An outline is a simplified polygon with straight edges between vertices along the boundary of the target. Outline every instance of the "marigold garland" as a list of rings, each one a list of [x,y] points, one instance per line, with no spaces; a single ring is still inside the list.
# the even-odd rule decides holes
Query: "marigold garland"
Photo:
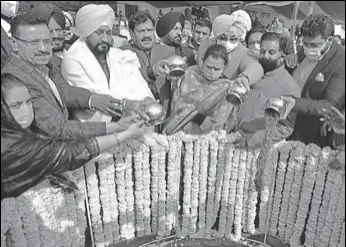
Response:
[[[313,194],[311,202],[311,208],[309,213],[309,217],[306,225],[305,240],[304,244],[308,247],[314,247],[314,242],[316,235],[317,222],[319,213],[319,209],[322,202],[322,197],[324,189],[328,163],[329,159],[329,149],[323,149],[321,153],[321,157],[320,157],[316,180]]]
[[[135,221],[134,202],[135,202],[134,198],[134,194],[133,190],[134,190],[133,176],[132,155],[132,151],[128,146],[125,150],[125,179],[126,197],[126,201],[127,223],[127,239],[132,239],[135,235]]]
[[[320,243],[320,239],[319,237],[321,236],[324,224],[325,224],[328,210],[328,206],[330,202],[333,188],[334,181],[336,174],[335,172],[331,171],[329,171],[327,175],[327,180],[325,184],[323,196],[322,201],[319,212],[318,221],[317,220],[316,236],[318,236],[314,241],[315,245],[319,245]],[[328,153],[329,161],[332,157],[331,154],[331,150],[328,148],[326,148],[326,152]]]
[[[320,153],[320,150],[316,145],[312,144],[306,147],[306,151],[308,152],[308,156],[305,167],[304,177],[302,183],[302,189],[300,194],[299,203],[299,207],[297,213],[297,217],[294,226],[294,230],[292,236],[290,240],[290,245],[295,246],[300,245],[300,239],[304,229],[309,211],[309,204],[311,200],[313,189],[317,174],[316,174],[318,166]]]
[[[189,232],[188,231],[190,222],[191,196],[191,189],[192,179],[193,157],[193,142],[191,141],[186,143],[185,144],[185,149],[184,170],[184,176],[183,180],[184,184],[183,199],[183,207],[182,226],[181,233],[182,237],[184,237],[188,236]]]
[[[173,139],[169,139],[169,147],[170,147],[168,152],[167,179],[167,189],[166,210],[166,229],[165,236],[170,235],[171,231],[172,230],[175,218],[175,203],[178,198],[176,198],[176,182],[177,184],[176,178],[177,174],[176,173],[176,163],[177,145],[176,141]]]
[[[244,189],[243,192],[243,199],[242,206],[243,204],[242,217],[242,228],[243,232],[248,232],[247,224],[248,216],[248,210],[249,212],[248,204],[248,200],[250,191],[251,175],[251,168],[253,157],[253,150],[248,150],[247,153],[248,151],[247,156],[248,154],[247,161],[245,167]]]
[[[199,237],[204,237],[206,228],[206,210],[207,188],[208,166],[209,162],[208,157],[209,146],[209,142],[206,138],[201,141],[201,150],[200,163],[199,184],[199,214],[198,225]]]
[[[342,232],[342,229],[345,218],[345,174],[343,174],[342,177],[342,184],[338,204],[336,209],[335,216],[332,233],[330,236],[329,244],[332,246],[336,246],[339,241],[340,236]]]
[[[127,238],[127,221],[126,198],[125,174],[125,169],[116,169],[116,185],[118,198],[119,220],[120,236],[120,240],[128,239]],[[117,156],[116,157],[116,163],[119,167],[123,167],[125,166],[124,161],[124,152],[119,152]]]
[[[214,203],[215,185],[217,169],[217,162],[218,162],[217,158],[218,148],[219,146],[217,141],[215,138],[211,138],[210,141],[210,161],[209,166],[208,181],[207,198],[207,202],[206,223],[206,236],[210,237],[212,231],[211,227],[212,228],[214,221],[213,222],[214,208]]]
[[[236,191],[235,210],[234,208],[235,213],[234,222],[235,230],[234,239],[235,241],[239,241],[241,237],[242,229],[242,212],[244,205],[242,204],[243,202],[243,191],[245,179],[245,175],[248,151],[246,150],[241,150],[240,157],[240,159],[238,171],[237,192]]]
[[[150,164],[149,160],[150,154],[150,149],[146,141],[145,141],[142,147],[141,146],[143,153],[143,168],[142,166],[143,172],[143,192],[144,222],[145,227],[144,230],[144,234],[146,235],[150,235],[151,233],[151,223],[150,225],[151,219],[150,220],[151,215],[150,204],[151,204],[150,193],[150,183],[151,179],[150,172]]]
[[[189,227],[189,235],[193,237],[197,230],[198,209],[198,201],[199,185],[200,157],[201,145],[201,141],[197,139],[194,143],[193,164],[192,174],[191,195],[191,215]]]
[[[287,163],[289,157],[289,153],[291,149],[291,145],[288,143],[279,147],[280,159],[278,165],[276,179],[274,196],[273,203],[270,220],[269,233],[270,235],[275,236],[277,235],[280,210],[280,206],[282,199],[282,192],[284,187],[285,179],[285,175],[286,171]]]
[[[237,180],[237,174],[239,162],[240,150],[235,150],[234,146],[229,143],[226,147],[226,152],[225,169],[223,175],[224,176],[223,181],[222,192],[221,203],[221,207],[219,219],[219,227],[218,232],[219,236],[224,236],[230,238],[231,231],[228,227],[226,231],[227,222],[232,222],[228,226],[232,225],[233,221],[234,211],[233,212],[235,198],[236,186],[233,188],[230,187],[231,177],[231,171],[236,174],[235,180],[235,184]],[[233,194],[233,198],[229,197]],[[229,190],[232,189],[232,191]]]
[[[112,220],[110,210],[110,197],[108,183],[108,167],[113,166],[113,155],[109,154],[105,154],[99,158],[97,162],[98,164],[98,171],[100,187],[99,188],[101,206],[103,214],[102,215],[102,220],[103,230],[105,242],[108,245],[113,243],[113,237]]]

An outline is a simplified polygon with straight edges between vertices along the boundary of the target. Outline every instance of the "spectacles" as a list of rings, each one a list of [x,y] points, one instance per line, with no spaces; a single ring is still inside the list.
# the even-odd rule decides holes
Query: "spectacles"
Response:
[[[14,36],[14,38],[23,42],[33,47],[38,47],[41,41],[43,42],[46,47],[48,46],[52,46],[53,42],[51,39],[39,40],[34,40],[30,41],[22,39],[16,36]]]

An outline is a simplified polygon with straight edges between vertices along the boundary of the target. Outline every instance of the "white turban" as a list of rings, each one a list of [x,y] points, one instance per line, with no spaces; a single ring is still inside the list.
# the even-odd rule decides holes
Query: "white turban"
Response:
[[[232,29],[236,33],[240,36],[245,36],[247,31],[251,30],[251,19],[249,15],[244,11],[243,10],[239,10],[234,12],[230,15],[223,14],[216,17],[213,23],[212,29],[213,31],[214,36],[218,36]]]
[[[83,38],[87,37],[97,30],[100,26],[105,25],[109,26],[112,29],[115,23],[115,15],[113,9],[108,5],[102,5],[91,4],[84,6],[77,12],[76,17],[76,26]]]

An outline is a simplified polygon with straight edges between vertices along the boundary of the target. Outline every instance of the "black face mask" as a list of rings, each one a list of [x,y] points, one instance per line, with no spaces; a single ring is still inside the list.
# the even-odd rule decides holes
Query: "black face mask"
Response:
[[[277,68],[277,60],[273,60],[265,58],[261,58],[260,57],[259,62],[262,66],[265,74],[266,73],[272,71]]]

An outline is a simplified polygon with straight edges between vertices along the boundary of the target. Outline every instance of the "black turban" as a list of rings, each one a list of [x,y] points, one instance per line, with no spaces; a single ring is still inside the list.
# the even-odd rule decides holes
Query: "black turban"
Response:
[[[46,21],[48,25],[49,22],[51,17],[56,21],[59,26],[63,29],[65,28],[65,16],[62,10],[57,6],[53,4],[45,3],[36,3],[29,6],[25,12],[32,15],[37,16],[43,17]]]
[[[184,28],[185,20],[183,13],[177,12],[169,12],[161,17],[158,22],[156,26],[156,32],[158,36],[158,37],[162,38],[163,37],[167,34],[173,29],[177,22],[180,22],[182,27],[183,28]]]

